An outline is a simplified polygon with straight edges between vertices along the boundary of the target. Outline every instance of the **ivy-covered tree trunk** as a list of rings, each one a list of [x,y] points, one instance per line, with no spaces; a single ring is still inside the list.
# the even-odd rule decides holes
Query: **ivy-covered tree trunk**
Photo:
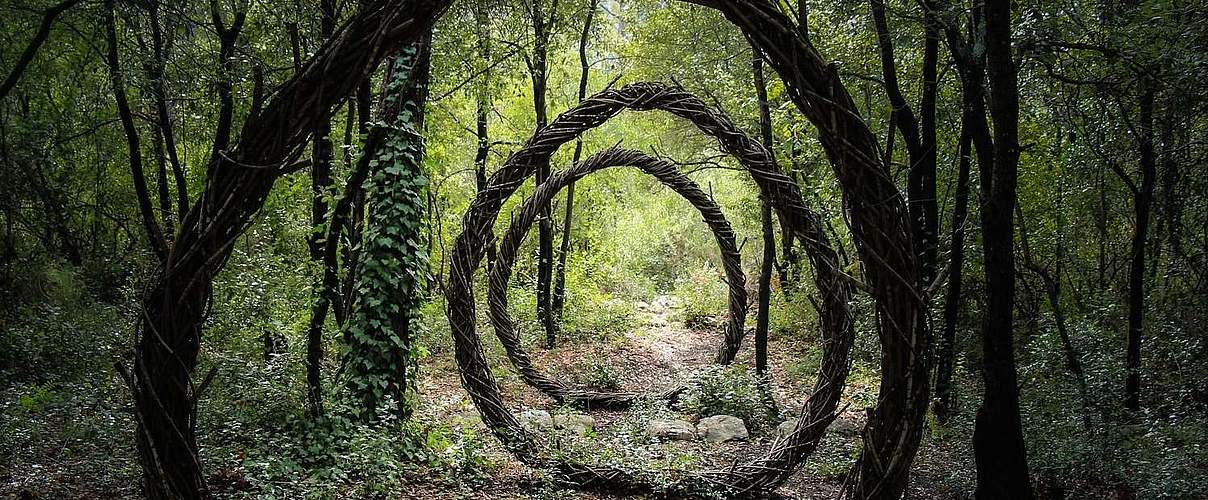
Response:
[[[143,494],[151,499],[202,498],[209,496],[196,438],[198,398],[205,384],[195,385],[193,377],[202,343],[203,326],[213,295],[213,278],[226,265],[237,238],[249,227],[285,166],[298,160],[317,120],[329,115],[345,99],[355,85],[374,70],[389,52],[417,40],[449,5],[445,0],[387,0],[362,2],[357,11],[330,42],[317,50],[304,66],[304,70],[277,87],[269,99],[254,99],[251,113],[244,122],[237,142],[231,148],[221,144],[226,136],[216,129],[216,143],[200,196],[183,217],[176,242],[142,299],[142,310],[133,366],[122,374],[132,389],[138,427],[135,433],[143,476]]]
[[[402,49],[387,76],[384,107],[399,106],[395,118],[375,124],[383,136],[376,150],[365,152],[372,155],[367,190],[369,212],[355,286],[357,291],[344,339],[345,347],[346,386],[364,420],[374,420],[390,406],[395,418],[404,419],[410,415],[419,353],[414,341],[419,327],[420,308],[427,264],[424,225],[427,202],[425,193],[428,182],[422,170],[423,148],[422,131],[430,61],[430,33],[424,41]]]

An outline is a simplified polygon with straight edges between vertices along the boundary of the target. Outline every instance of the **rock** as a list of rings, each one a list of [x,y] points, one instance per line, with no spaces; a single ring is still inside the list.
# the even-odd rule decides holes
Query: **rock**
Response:
[[[635,308],[639,311],[643,312],[647,312],[652,308],[649,304],[644,301],[637,301]]]
[[[523,428],[530,432],[544,432],[552,428],[554,423],[550,413],[544,410],[535,409],[533,410],[527,410],[522,412],[517,415],[517,419]]]
[[[792,433],[795,428],[798,420],[794,419],[792,420],[788,420],[778,425],[776,433],[777,437],[783,437],[787,436]]]
[[[665,440],[691,440],[695,438],[696,434],[692,425],[688,422],[681,420],[652,420],[647,425],[647,434],[654,438]]]
[[[857,436],[860,432],[860,426],[851,420],[842,417],[838,417],[827,427],[827,432],[845,436]]]
[[[697,426],[697,433],[706,441],[712,443],[718,443],[739,440],[744,440],[748,438],[748,431],[742,419],[728,415],[717,415],[701,419]]]
[[[568,415],[555,415],[553,418],[553,426],[557,429],[563,430],[579,436],[586,436],[590,431],[594,430],[595,420],[590,415],[580,414],[570,414]]]

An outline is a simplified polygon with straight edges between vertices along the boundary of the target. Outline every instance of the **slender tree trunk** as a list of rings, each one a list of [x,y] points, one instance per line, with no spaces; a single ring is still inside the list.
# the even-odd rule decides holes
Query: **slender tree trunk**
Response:
[[[937,241],[938,228],[936,190],[935,106],[937,86],[937,69],[939,30],[930,9],[926,9],[924,22],[925,42],[922,73],[923,90],[917,116],[900,90],[893,44],[883,0],[870,0],[870,7],[877,36],[885,92],[892,107],[887,144],[887,157],[892,159],[893,128],[900,130],[909,158],[908,193],[912,233],[915,249],[919,254],[921,289],[926,289],[934,279],[937,256]],[[918,322],[919,328],[927,328],[927,321]]]
[[[475,156],[475,184],[477,193],[481,193],[486,187],[488,178],[487,173],[488,160],[491,147],[489,136],[489,113],[492,106],[491,95],[491,58],[489,2],[482,0],[477,0],[474,9],[478,54],[483,65],[483,69],[479,77],[477,92],[476,126],[477,148]],[[488,243],[487,250],[487,264],[488,270],[495,260],[495,245],[493,241]]]
[[[767,199],[767,193],[762,193],[761,222],[763,245],[763,253],[759,278],[755,335],[755,356],[756,372],[761,378],[767,376],[767,366],[771,277],[776,257],[774,232],[771,206]],[[774,145],[771,118],[767,92],[767,86],[763,69],[764,61],[757,47],[752,46],[753,56],[752,68],[758,102],[760,131],[763,144],[771,155]],[[776,155],[772,154],[773,162]]]
[[[954,366],[956,332],[959,313],[963,280],[964,246],[968,211],[969,181],[972,160],[971,155],[972,138],[966,120],[962,119],[961,131],[958,148],[958,176],[954,202],[949,270],[949,276],[946,290],[943,317],[943,326],[938,343],[934,412],[939,424],[947,424],[956,409],[953,399],[952,377]]]
[[[230,145],[234,116],[233,82],[235,75],[235,46],[246,20],[247,10],[246,6],[235,11],[231,25],[227,26],[219,9],[219,1],[211,0],[210,7],[211,21],[219,37],[218,69],[219,73],[218,84],[219,110],[211,152],[210,166],[217,163]],[[263,74],[257,69],[253,74],[254,86],[251,117],[258,115],[263,105]],[[178,196],[186,190],[185,180],[182,173],[177,178]],[[186,207],[188,198],[185,193]]]
[[[307,334],[306,379],[308,410],[311,418],[318,419],[323,415],[323,403],[321,367],[324,355],[323,344],[323,333],[334,290],[329,290],[328,268],[333,268],[338,264],[327,257],[323,228],[328,216],[328,205],[326,200],[332,183],[332,165],[334,158],[333,144],[330,136],[332,132],[332,116],[327,116],[317,121],[312,141],[311,186],[312,205],[311,210],[312,231],[307,240],[310,257],[316,272],[312,294],[311,314]],[[320,5],[320,35],[324,44],[332,35],[335,28],[335,0],[321,0]]]
[[[107,59],[114,96],[122,126],[126,137],[129,156],[130,169],[143,225],[149,239],[151,248],[158,260],[163,261],[168,254],[168,246],[161,228],[154,214],[154,209],[146,182],[143,166],[139,133],[135,125],[127,97],[122,69],[120,64],[114,0],[107,0],[105,10],[107,50]]]
[[[541,0],[531,0],[531,18],[534,37],[534,45],[531,63],[531,74],[537,130],[545,127],[548,123],[547,96],[548,71],[547,60],[551,26],[556,16],[558,4],[558,0],[552,0],[549,9],[548,19]],[[547,204],[542,207],[539,222],[538,271],[536,296],[537,304],[537,316],[546,333],[546,348],[555,347],[557,334],[551,309],[552,274],[553,266],[553,230],[551,205]],[[547,161],[537,167],[536,184],[543,183],[550,174],[550,166]]]
[[[566,205],[562,229],[561,240],[557,264],[555,268],[555,279],[551,306],[556,326],[560,326],[563,313],[566,292],[565,287],[565,269],[570,247],[572,229],[575,186],[575,182],[571,181],[567,187]],[[580,75],[578,93],[578,98],[581,103],[586,97],[590,66],[587,56],[587,43],[596,9],[598,0],[588,0],[588,8],[579,42]],[[572,163],[579,163],[582,152],[582,139],[578,138],[576,142]]]
[[[185,168],[179,158],[172,117],[167,97],[167,88],[164,75],[168,46],[171,40],[165,40],[160,14],[160,0],[152,0],[148,6],[152,35],[153,61],[148,67],[159,130],[168,162],[173,172],[177,193],[177,213],[182,214],[188,210],[189,204]],[[166,236],[169,240],[174,232],[169,223],[165,223]],[[170,215],[165,213],[165,219]]]
[[[1140,409],[1141,388],[1142,340],[1144,330],[1145,294],[1144,288],[1145,254],[1153,195],[1156,181],[1156,164],[1153,134],[1153,114],[1155,91],[1148,82],[1140,100],[1140,126],[1139,135],[1141,184],[1134,192],[1135,223],[1131,246],[1131,262],[1129,276],[1129,318],[1126,367],[1127,375],[1125,390],[1125,408],[1135,411]]]
[[[1035,262],[1031,253],[1025,219],[1022,207],[1018,203],[1016,206],[1021,248],[1024,259],[1024,266],[1040,277],[1044,285],[1049,304],[1054,316],[1054,321],[1058,332],[1062,350],[1066,361],[1066,367],[1076,380],[1083,409],[1083,425],[1086,430],[1091,430],[1091,405],[1088,387],[1078,354],[1069,335],[1064,308],[1061,302],[1062,243],[1061,238],[1062,211],[1061,203],[1062,195],[1059,187],[1057,208],[1058,228],[1055,262],[1052,272]]]
[[[987,296],[987,309],[982,332],[984,395],[977,417],[973,441],[976,467],[978,472],[976,493],[979,499],[1028,499],[1034,497],[1030,486],[1020,410],[1014,347],[1015,264],[1013,211],[1015,207],[1019,150],[1018,137],[1018,82],[1012,51],[1011,0],[988,0],[984,6],[986,55],[991,107],[990,114],[994,124],[994,160],[989,180],[982,185],[982,224]]]
[[[173,219],[173,211],[171,195],[168,180],[168,169],[164,149],[164,141],[160,128],[155,128],[154,153],[157,164],[157,170],[156,185],[160,212],[162,219],[166,242],[170,247],[175,231]]]

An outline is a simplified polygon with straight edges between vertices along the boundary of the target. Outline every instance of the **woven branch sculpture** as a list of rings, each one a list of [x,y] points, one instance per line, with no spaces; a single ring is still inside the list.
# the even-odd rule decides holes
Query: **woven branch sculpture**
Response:
[[[513,214],[511,224],[500,243],[497,259],[490,270],[488,299],[489,313],[493,327],[510,360],[523,380],[561,403],[577,404],[589,408],[625,408],[644,395],[637,393],[601,392],[570,388],[560,381],[545,375],[535,368],[522,345],[513,320],[508,311],[507,288],[520,247],[544,205],[569,184],[601,168],[612,166],[630,166],[638,168],[654,177],[690,202],[701,214],[705,223],[710,227],[719,246],[729,292],[729,318],[724,329],[724,342],[717,355],[717,363],[728,364],[735,358],[742,341],[747,304],[746,279],[741,267],[741,258],[734,233],[717,204],[694,182],[670,164],[637,151],[611,148],[598,154],[593,162],[581,162],[558,172],[539,185],[531,197]],[[674,389],[654,397],[671,398],[683,389]]]
[[[449,284],[446,289],[447,311],[463,385],[493,433],[522,462],[548,471],[566,484],[583,489],[606,490],[613,494],[648,493],[676,496],[762,497],[783,483],[815,448],[835,414],[848,372],[854,332],[849,305],[852,294],[850,282],[840,273],[841,258],[829,241],[818,216],[806,208],[797,185],[776,166],[766,148],[739,131],[730,119],[680,87],[648,82],[607,90],[585,100],[540,130],[497,171],[463,217],[463,232],[458,236],[451,255]],[[526,431],[506,406],[485,356],[476,327],[476,309],[473,290],[474,276],[486,252],[486,245],[493,240],[492,228],[504,203],[535,171],[537,164],[548,160],[557,149],[585,131],[600,125],[623,110],[663,110],[690,121],[701,131],[717,139],[722,150],[740,160],[787,227],[802,244],[814,269],[815,284],[821,297],[819,305],[823,344],[823,357],[817,381],[792,433],[776,442],[764,457],[723,469],[681,475],[668,479],[653,471],[634,471],[611,465],[585,463],[549,451],[536,436]],[[583,171],[595,171],[625,159],[626,155],[606,154],[589,157]]]

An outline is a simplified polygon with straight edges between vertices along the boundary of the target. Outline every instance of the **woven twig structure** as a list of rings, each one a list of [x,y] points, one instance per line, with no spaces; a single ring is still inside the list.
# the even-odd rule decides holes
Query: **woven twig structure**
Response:
[[[531,197],[513,213],[511,223],[500,243],[497,257],[490,270],[488,298],[489,315],[495,332],[513,365],[527,383],[562,403],[575,404],[591,408],[624,408],[643,394],[591,391],[572,388],[561,381],[545,375],[534,367],[520,340],[515,324],[508,310],[507,288],[521,245],[539,214],[541,207],[549,203],[557,193],[570,184],[593,172],[612,166],[633,166],[654,177],[684,198],[699,211],[704,221],[712,230],[719,247],[728,285],[728,320],[724,328],[724,342],[717,355],[717,363],[728,364],[736,357],[743,335],[747,304],[746,279],[741,267],[741,257],[732,228],[713,199],[674,165],[641,152],[617,148],[610,148],[564,170],[558,171],[537,187]],[[668,399],[681,391],[674,389],[655,396]]]
[[[813,451],[835,413],[847,377],[854,332],[849,306],[852,293],[850,282],[840,273],[840,256],[831,245],[817,215],[806,209],[797,185],[776,166],[766,148],[739,131],[730,119],[679,87],[656,83],[638,83],[596,94],[540,130],[495,173],[464,215],[462,234],[458,236],[451,255],[449,284],[446,289],[447,310],[463,385],[492,432],[521,462],[550,471],[555,477],[575,487],[621,493],[654,493],[675,496],[723,495],[733,497],[764,496],[788,478],[799,464]],[[823,357],[818,378],[792,433],[776,442],[765,457],[727,468],[662,479],[655,471],[632,471],[612,466],[580,462],[546,450],[538,439],[524,430],[506,406],[485,357],[476,326],[476,309],[473,290],[474,276],[493,237],[492,228],[503,204],[542,163],[548,160],[557,149],[585,131],[598,126],[625,109],[644,110],[660,109],[691,121],[701,131],[717,139],[721,149],[741,161],[786,226],[803,245],[814,268],[815,283],[821,298],[819,305],[823,342]],[[583,163],[603,162],[591,157]]]

